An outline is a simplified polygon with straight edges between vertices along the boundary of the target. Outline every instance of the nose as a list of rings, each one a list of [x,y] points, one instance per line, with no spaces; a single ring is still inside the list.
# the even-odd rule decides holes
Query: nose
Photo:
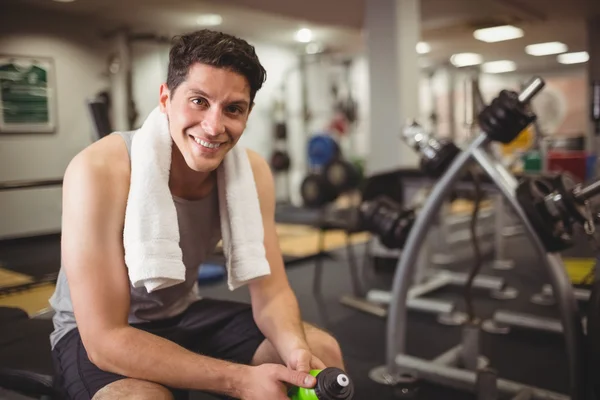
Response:
[[[203,131],[208,135],[213,136],[217,136],[225,132],[225,126],[222,113],[218,107],[213,107],[205,112],[201,124]]]

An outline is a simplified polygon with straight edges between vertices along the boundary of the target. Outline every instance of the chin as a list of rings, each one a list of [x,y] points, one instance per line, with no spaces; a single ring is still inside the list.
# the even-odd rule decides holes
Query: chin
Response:
[[[203,161],[195,160],[191,160],[186,163],[190,169],[196,172],[211,172],[215,170],[220,164],[220,160],[201,160]]]
[[[187,166],[193,171],[200,172],[211,172],[215,170],[221,163],[221,157],[217,157],[209,159],[204,158],[199,160],[197,156],[191,155],[186,162]]]

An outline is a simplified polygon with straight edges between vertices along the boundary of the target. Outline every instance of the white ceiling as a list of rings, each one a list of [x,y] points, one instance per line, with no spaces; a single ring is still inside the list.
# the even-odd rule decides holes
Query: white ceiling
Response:
[[[77,0],[71,3],[61,3],[49,0],[4,0],[1,6],[16,5],[48,9],[81,14],[104,20],[107,28],[126,25],[137,31],[169,35],[198,28],[195,17],[202,13],[220,13],[225,20],[219,29],[253,40],[299,47],[292,38],[299,27],[306,26],[312,28],[316,39],[335,51],[361,51],[364,9],[366,0],[303,0],[297,1],[263,0]],[[556,62],[556,56],[535,57],[525,54],[524,47],[528,44],[549,41],[561,41],[568,45],[570,51],[587,50],[585,20],[593,15],[600,17],[600,0],[421,0],[422,38],[432,46],[432,52],[423,57],[423,63],[436,65],[447,62],[451,54],[458,52],[477,52],[483,55],[485,61],[510,59],[516,62],[520,71],[533,72],[565,68]],[[474,28],[511,23],[524,29],[526,35],[520,39],[490,44],[475,40],[472,35]]]

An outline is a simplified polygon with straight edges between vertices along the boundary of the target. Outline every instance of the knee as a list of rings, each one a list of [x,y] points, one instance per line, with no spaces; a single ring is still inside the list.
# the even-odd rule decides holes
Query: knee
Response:
[[[112,383],[100,390],[94,395],[93,400],[111,400],[117,398],[125,398],[135,400],[144,400],[148,399],[165,400],[173,400],[173,396],[169,390],[163,386],[149,382],[131,379],[124,379]]]
[[[332,362],[338,364],[343,359],[341,347],[337,340],[334,337],[327,333],[322,331],[317,331],[319,332],[316,336],[312,346],[314,346],[317,357],[321,358],[323,362],[331,364]]]
[[[337,340],[332,336],[328,334],[324,334],[324,352],[334,359],[339,360],[343,359],[341,347]]]

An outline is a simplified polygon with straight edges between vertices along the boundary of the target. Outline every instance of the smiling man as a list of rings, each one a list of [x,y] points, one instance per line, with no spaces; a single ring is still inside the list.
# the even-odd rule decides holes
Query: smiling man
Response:
[[[312,368],[343,367],[341,351],[335,339],[321,330],[302,322],[297,300],[288,283],[275,229],[274,213],[275,205],[274,184],[269,165],[254,152],[248,151],[258,194],[265,234],[264,245],[272,274],[249,283],[251,304],[201,298],[196,281],[198,267],[214,250],[221,237],[217,193],[216,169],[243,134],[257,93],[267,76],[251,45],[238,38],[207,29],[176,38],[171,49],[167,81],[160,87],[159,106],[168,119],[173,148],[169,185],[176,208],[180,231],[180,243],[187,272],[186,282],[150,293],[144,288],[132,288],[124,259],[123,232],[130,179],[130,147],[135,132],[117,132],[87,147],[71,161],[65,173],[63,191],[62,264],[56,290],[51,300],[55,329],[51,336],[57,385],[68,399],[170,399],[177,395],[180,389],[194,389],[246,400],[286,400],[286,384],[313,388],[316,380],[306,373]]]

